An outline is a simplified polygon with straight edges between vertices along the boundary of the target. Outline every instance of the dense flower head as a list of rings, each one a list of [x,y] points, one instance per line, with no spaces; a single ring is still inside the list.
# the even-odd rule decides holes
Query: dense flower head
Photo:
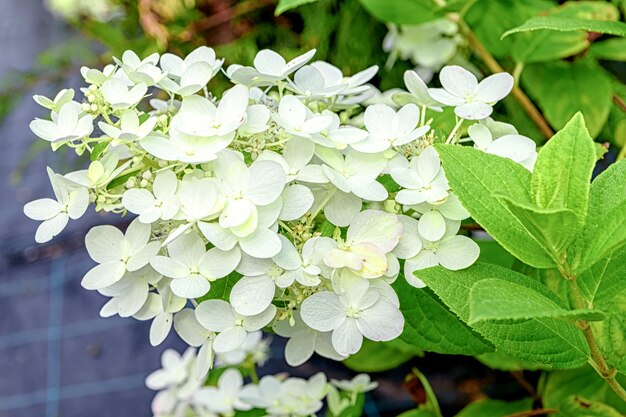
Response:
[[[404,319],[392,282],[403,279],[420,288],[419,270],[437,265],[453,270],[467,267],[477,260],[479,249],[474,241],[460,233],[460,222],[470,216],[450,188],[433,143],[445,141],[431,127],[427,113],[451,104],[460,117],[491,114],[491,105],[509,92],[508,78],[500,74],[479,82],[457,67],[445,67],[442,72],[444,90],[430,90],[414,71],[406,73],[407,92],[373,99],[378,92],[368,83],[378,68],[372,67],[349,77],[330,64],[312,60],[315,50],[288,61],[273,51],[259,51],[252,66],[230,66],[225,72],[235,85],[220,96],[211,94],[207,85],[223,64],[210,47],[200,47],[183,59],[170,54],[140,57],[130,51],[102,71],[84,68],[83,102],[75,101],[74,90],[63,90],[53,99],[37,96],[35,100],[50,112],[50,120],[37,119],[30,125],[33,132],[56,148],[66,146],[92,157],[87,168],[63,175],[48,171],[55,197],[28,203],[23,210],[31,218],[42,221],[35,239],[44,243],[59,234],[69,220],[81,217],[90,201],[100,210],[137,216],[123,232],[113,225],[95,226],[85,237],[88,253],[97,264],[83,277],[82,286],[110,298],[100,313],[152,321],[149,341],[157,346],[172,330],[199,352],[164,356],[164,371],[148,379],[155,389],[166,389],[155,398],[155,414],[167,414],[193,403],[217,415],[261,406],[253,401],[270,400],[260,393],[274,385],[288,393],[277,402],[264,404],[269,415],[298,415],[291,408],[306,405],[310,415],[319,409],[326,382],[262,380],[256,388],[242,389],[241,374],[224,373],[216,386],[197,396],[189,391],[201,386],[186,380],[188,374],[202,380],[215,362],[228,364],[264,361],[262,351],[254,348],[263,328],[273,328],[278,336],[289,338],[285,353],[288,364],[298,367],[315,353],[339,361],[359,351],[364,338],[376,341],[394,340],[403,332]],[[489,118],[471,126],[468,135],[478,149],[512,159],[531,169],[536,151],[528,139],[513,133],[505,135]],[[369,380],[343,384],[348,389],[371,389]],[[449,137],[457,140],[458,125]]]

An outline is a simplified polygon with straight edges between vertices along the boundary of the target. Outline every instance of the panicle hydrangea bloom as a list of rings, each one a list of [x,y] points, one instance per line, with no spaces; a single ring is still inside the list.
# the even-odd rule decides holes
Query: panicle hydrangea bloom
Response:
[[[430,90],[415,72],[406,72],[407,92],[394,91],[381,97],[368,82],[376,72],[376,66],[348,77],[331,64],[312,60],[314,50],[288,61],[273,51],[259,51],[252,67],[230,66],[225,72],[235,85],[220,96],[211,94],[207,85],[224,63],[210,47],[200,47],[183,59],[170,54],[140,57],[130,51],[102,70],[83,68],[81,72],[88,86],[81,89],[84,99],[79,103],[72,90],[63,90],[53,99],[38,96],[34,99],[50,112],[50,120],[36,119],[30,129],[55,149],[64,146],[91,157],[87,168],[63,175],[48,171],[55,198],[39,199],[25,205],[26,215],[42,222],[35,237],[38,242],[50,241],[70,220],[81,217],[90,201],[100,211],[138,215],[123,232],[113,225],[95,226],[86,235],[86,248],[97,265],[84,276],[82,285],[109,298],[100,313],[104,317],[116,315],[150,321],[150,344],[159,345],[172,329],[198,353],[164,354],[164,370],[149,378],[149,385],[160,391],[152,407],[158,416],[194,409],[213,415],[262,406],[271,415],[298,415],[301,406],[309,415],[318,411],[328,386],[323,375],[310,380],[265,378],[252,388],[244,387],[241,374],[225,373],[215,387],[196,393],[204,377],[215,364],[261,364],[267,356],[260,330],[271,327],[280,336],[288,339],[284,357],[292,367],[306,362],[314,353],[339,361],[359,351],[364,337],[374,341],[390,341],[403,333],[404,319],[392,282],[402,278],[420,288],[419,270],[437,265],[454,270],[470,266],[478,258],[478,246],[460,231],[460,221],[470,216],[450,188],[433,143],[446,141],[430,127],[432,113],[450,105],[469,120],[480,113],[482,121],[469,127],[469,137],[480,150],[508,157],[530,169],[536,155],[534,145],[509,127],[487,119],[493,103],[508,94],[508,78],[502,73],[479,82],[457,67],[442,68],[443,90]],[[348,390],[367,390],[372,384],[361,380],[343,386]],[[94,136],[94,123],[101,132]]]

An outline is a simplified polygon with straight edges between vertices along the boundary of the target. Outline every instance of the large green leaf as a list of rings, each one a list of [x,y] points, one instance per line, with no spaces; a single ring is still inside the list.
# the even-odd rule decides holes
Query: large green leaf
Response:
[[[421,352],[415,350],[407,349],[407,347],[395,341],[387,342],[376,342],[364,340],[362,348],[355,354],[343,361],[344,365],[353,370],[359,372],[380,372],[395,368],[409,360]]]
[[[481,280],[472,286],[469,300],[470,308],[469,325],[482,321],[517,320],[539,318],[561,318],[595,320],[602,320],[606,316],[599,311],[591,310],[570,310],[565,306],[551,298],[545,296],[539,291],[517,283],[495,278]]]
[[[593,61],[585,60],[579,60],[571,63],[563,61],[528,65],[522,75],[521,80],[524,88],[537,103],[552,126],[556,129],[562,129],[577,112],[582,112],[591,136],[596,137],[602,129],[608,118],[611,107],[613,91],[610,77],[603,68]]]
[[[580,274],[577,280],[581,289],[583,295],[589,305],[601,306],[609,303],[620,294],[626,291],[626,246],[622,246],[597,263]]]
[[[554,6],[553,2],[542,0],[478,0],[466,15],[466,20],[479,39],[492,54],[498,58],[512,57],[518,62],[530,63],[547,61],[566,57],[578,53],[590,45],[584,33],[570,32],[558,32],[548,31],[522,34],[500,40],[501,35],[507,30],[520,25],[525,21],[536,15],[548,13]]]
[[[626,36],[626,23],[614,21],[593,20],[555,16],[538,16],[530,19],[520,26],[507,31],[501,36],[504,38],[515,33],[539,30],[574,31],[582,30],[590,32],[594,32],[622,36]]]
[[[623,413],[626,413],[626,405],[614,392],[611,388],[597,373],[594,369],[589,366],[585,366],[577,369],[553,372],[544,376],[544,381],[540,385],[540,393],[545,407],[560,409],[564,403],[566,403],[571,396],[577,395],[590,400],[605,403]],[[566,417],[562,413],[558,417]],[[623,384],[623,378],[618,378]]]
[[[283,13],[288,10],[292,9],[305,4],[312,3],[319,0],[279,0],[277,6],[275,10],[275,15],[277,16]]]
[[[384,22],[400,24],[413,25],[433,20],[437,17],[435,13],[436,5],[432,0],[395,0],[391,1],[385,0],[360,0],[363,6],[373,15],[378,19]]]
[[[546,208],[534,207],[531,203],[514,201],[505,196],[500,196],[500,200],[504,202],[512,213],[542,245],[558,265],[564,256],[565,251],[575,238],[582,225],[573,211],[569,209]]]
[[[533,197],[539,207],[551,209],[563,209],[570,210],[578,218],[579,230],[584,225],[587,217],[587,210],[592,172],[595,164],[595,149],[581,113],[576,113],[572,119],[543,146],[539,153],[532,176],[531,191]],[[576,225],[564,224],[569,227]]]
[[[405,318],[405,328],[399,339],[414,347],[426,351],[449,354],[475,355],[495,350],[491,344],[461,321],[428,289],[418,289],[411,286],[403,279],[397,279],[393,286],[400,300],[400,308]]]
[[[533,400],[530,398],[510,402],[490,399],[479,400],[471,403],[457,414],[455,417],[505,417],[515,413],[532,410]]]
[[[626,38],[612,38],[610,39],[593,43],[590,49],[591,55],[599,59],[618,61],[626,61]]]
[[[454,145],[435,145],[438,152],[451,187],[475,220],[501,245],[516,257],[525,263],[538,268],[548,268],[554,266],[554,262],[547,253],[545,247],[532,235],[524,224],[512,214],[506,204],[497,198],[495,194],[505,194],[517,200],[530,200],[530,189],[531,173],[520,165],[508,159],[486,153],[473,148]]]
[[[525,320],[512,320],[496,322],[482,322],[474,324],[472,328],[494,344],[496,348],[523,360],[531,361],[544,368],[563,369],[579,367],[589,359],[589,350],[581,331],[573,324],[563,320],[551,318],[534,318]],[[462,321],[468,322],[470,317],[469,303],[471,288],[480,280],[496,278],[520,284],[539,292],[554,302],[559,304],[559,299],[541,284],[526,276],[507,269],[492,265],[478,263],[468,268],[458,271],[451,271],[438,267],[420,271],[420,277]]]
[[[566,417],[623,417],[623,414],[622,414],[613,408],[600,402],[590,401],[577,395],[570,397],[563,403],[559,412],[559,416]]]
[[[590,192],[588,217],[581,236],[575,243],[571,251],[570,258],[577,272],[581,272],[598,261],[606,257],[612,252],[626,243],[626,161],[621,161],[612,165],[593,181]]]

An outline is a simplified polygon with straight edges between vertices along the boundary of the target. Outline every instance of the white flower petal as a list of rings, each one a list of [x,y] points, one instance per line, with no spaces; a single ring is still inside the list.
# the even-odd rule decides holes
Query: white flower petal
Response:
[[[231,305],[225,301],[221,300],[207,300],[200,303],[195,310],[196,318],[201,325],[208,330],[217,332],[221,332],[232,327],[235,322],[235,317]]]
[[[217,353],[222,353],[231,352],[241,346],[245,342],[246,338],[246,331],[240,326],[233,326],[218,334],[214,340],[213,345],[213,350]]]
[[[256,315],[264,311],[272,302],[275,292],[275,284],[268,276],[263,275],[252,277],[244,277],[237,281],[233,287],[230,296],[230,302],[237,313],[248,316]]]
[[[444,268],[452,270],[458,270],[466,268],[473,264],[477,260],[480,253],[480,248],[473,240],[465,236],[458,235],[444,239],[439,245],[436,255],[438,261]]]
[[[345,321],[346,317],[345,312],[338,297],[335,293],[328,291],[323,291],[312,295],[305,299],[301,307],[301,312],[302,320],[310,327],[319,331],[332,331]]]
[[[153,320],[150,329],[150,342],[152,346],[157,346],[163,342],[169,333],[171,329],[173,320],[171,313],[159,313]]]
[[[444,217],[437,210],[428,210],[420,218],[418,224],[418,230],[420,235],[425,239],[429,241],[437,241],[442,238],[446,230],[446,225]]]
[[[478,85],[475,92],[475,99],[485,103],[494,103],[506,97],[512,89],[514,84],[514,78],[509,74],[504,72],[491,75],[482,80]]]
[[[335,350],[341,355],[346,356],[358,352],[362,345],[363,337],[357,327],[356,320],[350,318],[347,319],[332,332],[332,344]]]
[[[111,261],[96,266],[87,272],[81,281],[81,285],[88,290],[95,290],[107,287],[119,281],[123,277],[126,270],[126,265],[121,261]]]
[[[299,184],[295,184],[285,188],[281,195],[282,201],[282,208],[279,217],[282,220],[289,221],[298,219],[306,214],[311,208],[314,202],[314,197],[309,188]]]
[[[173,293],[180,297],[192,299],[201,297],[208,293],[210,289],[210,284],[206,278],[198,274],[192,274],[185,277],[173,279],[170,285]]]

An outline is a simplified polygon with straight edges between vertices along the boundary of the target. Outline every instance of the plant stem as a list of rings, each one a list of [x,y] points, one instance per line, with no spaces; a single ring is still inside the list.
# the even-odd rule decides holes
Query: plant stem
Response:
[[[616,379],[617,369],[609,367],[601,351],[588,320],[579,320],[578,325],[582,330],[585,338],[590,350],[591,355],[590,364],[624,402],[626,402],[626,391],[619,383]],[[561,272],[564,278],[568,280],[575,307],[579,309],[589,308],[582,295],[575,276],[566,274],[563,270]]]
[[[553,131],[541,113],[536,107],[525,93],[515,84],[512,89],[512,93],[522,107],[537,126],[543,135],[548,139],[554,135]],[[481,58],[485,64],[493,73],[504,72],[503,68],[474,34],[466,23],[462,20],[458,19],[459,30],[465,37],[470,45]]]
[[[452,143],[459,129],[464,121],[464,119],[458,118],[457,117],[457,122],[453,129],[450,133],[445,143],[448,144]]]
[[[505,416],[506,417],[528,417],[544,415],[551,414],[555,414],[559,411],[555,409],[539,409],[535,410],[532,410],[520,412],[512,414]]]

